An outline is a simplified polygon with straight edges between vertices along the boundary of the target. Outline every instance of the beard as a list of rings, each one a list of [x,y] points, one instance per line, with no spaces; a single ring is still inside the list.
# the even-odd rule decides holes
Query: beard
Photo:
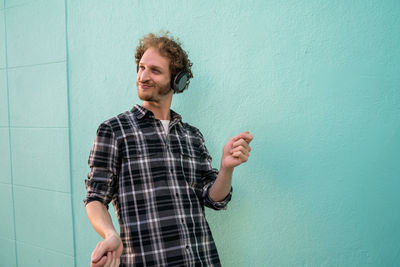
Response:
[[[146,91],[151,91],[146,93],[144,92],[140,92],[139,84],[137,84],[138,91],[138,95],[141,100],[151,102],[157,102],[157,103],[165,96],[169,94],[172,89],[171,90],[170,84],[164,85],[153,84],[149,89],[146,89]]]

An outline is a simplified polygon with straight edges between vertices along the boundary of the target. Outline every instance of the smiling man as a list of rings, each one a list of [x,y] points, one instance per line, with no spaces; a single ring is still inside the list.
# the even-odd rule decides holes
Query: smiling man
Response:
[[[138,95],[143,103],[102,123],[98,128],[96,138],[89,157],[89,165],[91,170],[85,183],[87,192],[85,202],[87,214],[92,225],[104,239],[96,245],[91,257],[91,266],[221,266],[220,261],[212,235],[205,217],[204,206],[217,210],[224,209],[231,198],[232,191],[231,184],[233,171],[235,167],[248,160],[252,135],[247,131],[231,138],[224,146],[219,171],[211,167],[211,158],[205,145],[204,138],[198,129],[182,121],[182,117],[170,108],[174,93],[180,93],[187,89],[190,80],[193,76],[191,70],[192,64],[178,42],[166,34],[159,36],[150,33],[141,40],[135,54],[137,69],[137,81]],[[120,235],[116,232],[108,212],[108,205],[112,200],[120,226]]]

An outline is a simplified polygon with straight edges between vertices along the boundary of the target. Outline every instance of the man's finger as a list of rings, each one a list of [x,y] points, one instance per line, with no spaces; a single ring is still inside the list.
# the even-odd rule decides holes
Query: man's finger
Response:
[[[110,264],[111,267],[118,267],[116,264],[116,253],[114,250],[112,253],[112,260]]]
[[[107,260],[107,256],[103,256],[98,262],[94,262],[92,261],[91,263],[91,267],[103,267]]]
[[[231,152],[232,153],[239,151],[241,151],[243,154],[248,155],[249,155],[250,150],[244,146],[240,145],[241,146],[238,146],[232,149]]]
[[[94,262],[98,262],[102,257],[105,253],[106,252],[102,245],[102,242],[99,242],[93,252],[91,257],[91,261]]]
[[[254,138],[253,135],[252,135],[247,131],[241,133],[235,137],[234,138],[235,142],[236,141],[242,138],[248,143],[250,143],[253,139]]]
[[[239,165],[243,163],[248,161],[248,156],[244,155],[241,151],[239,151],[232,154],[232,156],[238,160],[241,161],[237,164]]]
[[[242,146],[248,150],[251,151],[251,147],[250,149],[249,143],[247,143],[244,139],[240,139],[236,141],[232,144],[232,149],[233,149],[237,147]]]
[[[232,155],[233,157],[238,158],[239,158],[239,157],[241,153],[240,151],[235,151],[237,152],[233,152]]]
[[[111,264],[113,257],[112,258],[112,253],[109,251],[107,254],[107,260],[104,265],[104,267],[110,267],[111,265]]]
[[[247,162],[248,158],[248,156],[244,155],[246,154],[240,153],[239,158],[242,162],[243,164],[243,162]]]

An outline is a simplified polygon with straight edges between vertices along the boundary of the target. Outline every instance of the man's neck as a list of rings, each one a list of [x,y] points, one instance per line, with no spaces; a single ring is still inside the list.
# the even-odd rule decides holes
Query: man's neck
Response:
[[[155,118],[161,120],[170,120],[170,102],[168,103],[159,103],[147,101],[143,101],[143,102],[142,106],[149,110],[153,112]]]

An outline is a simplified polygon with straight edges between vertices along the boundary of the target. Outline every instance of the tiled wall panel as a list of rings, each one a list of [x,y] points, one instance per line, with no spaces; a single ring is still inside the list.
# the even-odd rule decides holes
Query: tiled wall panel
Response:
[[[14,239],[14,229],[13,212],[13,206],[8,204],[12,202],[12,190],[11,185],[6,184],[2,184],[0,182],[0,238],[10,239],[10,240]]]
[[[5,23],[4,10],[0,10],[0,69],[6,67],[6,52],[5,35]],[[0,4],[2,6],[3,6],[1,1]]]
[[[70,267],[74,266],[74,259],[72,256],[46,249],[21,242],[17,242],[18,252],[18,267],[40,267],[49,266],[66,267]]]
[[[11,176],[10,156],[9,135],[9,129],[7,128],[0,128],[0,179],[0,183],[12,184],[11,183]]]
[[[38,189],[29,188],[21,186],[14,186],[14,197],[15,215],[16,235],[17,241],[28,243],[42,248],[52,250],[72,256],[73,256],[73,242],[72,217],[70,194]]]
[[[6,239],[0,238],[0,248],[1,254],[0,263],[0,267],[15,267],[16,265],[16,261],[15,244],[15,240]]]
[[[70,186],[68,95],[66,61],[65,0],[0,0],[0,174],[0,217],[4,219],[0,220],[0,267],[25,266],[75,266],[74,239]]]
[[[4,70],[0,69],[0,127],[4,127],[4,126],[8,127],[8,103],[7,84],[7,79],[6,70]]]
[[[68,127],[68,108],[67,104],[66,71],[65,61],[61,63],[24,67],[9,70],[8,73],[10,101],[10,122],[11,126],[35,127]]]
[[[12,137],[12,146],[13,152],[12,156],[13,166],[13,178],[14,184],[19,185],[42,188],[48,190],[53,190],[63,192],[70,192],[69,162],[68,143],[68,128],[13,128],[11,132]]]
[[[38,1],[32,1],[26,4],[6,9],[7,14],[6,18],[7,30],[8,67],[22,66],[61,61],[66,60],[65,37],[65,0],[54,0],[50,1],[40,0]]]

